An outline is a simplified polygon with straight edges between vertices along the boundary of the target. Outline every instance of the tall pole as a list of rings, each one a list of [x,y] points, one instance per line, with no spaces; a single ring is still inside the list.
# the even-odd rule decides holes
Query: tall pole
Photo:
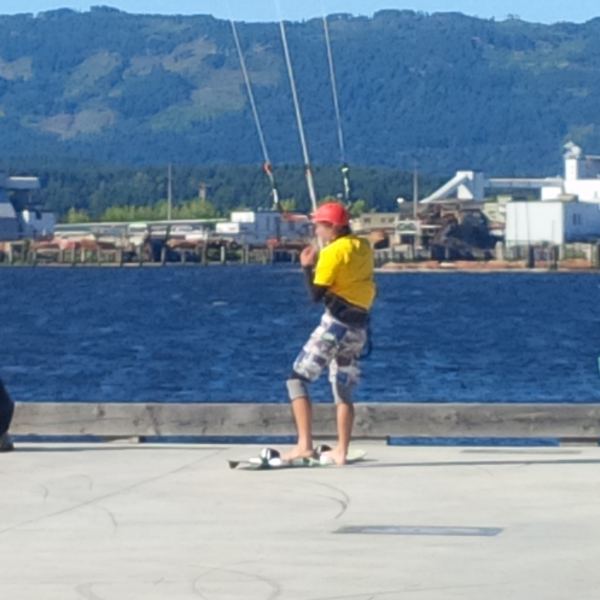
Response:
[[[419,180],[418,165],[415,161],[413,175],[413,217],[415,221],[418,219],[418,213],[419,191]]]
[[[419,183],[418,164],[415,160],[413,172],[413,217],[414,223],[413,252],[413,260],[416,260],[417,250],[417,242],[421,244],[422,242],[420,234],[420,226],[418,222],[418,213],[419,191]],[[419,240],[416,239],[418,235]]]
[[[167,220],[170,221],[172,220],[172,211],[173,197],[172,174],[172,164],[170,163],[168,167],[168,197],[167,216]]]

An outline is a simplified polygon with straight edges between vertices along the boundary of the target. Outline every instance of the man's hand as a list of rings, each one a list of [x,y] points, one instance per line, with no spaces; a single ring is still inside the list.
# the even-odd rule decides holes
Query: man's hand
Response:
[[[304,248],[300,255],[300,262],[302,267],[313,267],[315,264],[317,259],[318,251],[314,246],[311,245]]]

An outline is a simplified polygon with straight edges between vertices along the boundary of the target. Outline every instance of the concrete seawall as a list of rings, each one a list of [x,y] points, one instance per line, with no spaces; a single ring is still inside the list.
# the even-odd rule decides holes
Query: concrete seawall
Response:
[[[18,403],[12,432],[23,435],[85,435],[113,437],[158,436],[290,436],[295,434],[289,404],[171,404],[165,403],[133,404],[63,403]],[[367,403],[356,405],[355,434],[357,438],[384,439],[389,436],[455,437],[502,437],[575,439],[600,440],[600,404],[409,404]],[[327,404],[315,404],[314,409],[314,431],[316,436],[330,437],[335,435],[334,406]]]

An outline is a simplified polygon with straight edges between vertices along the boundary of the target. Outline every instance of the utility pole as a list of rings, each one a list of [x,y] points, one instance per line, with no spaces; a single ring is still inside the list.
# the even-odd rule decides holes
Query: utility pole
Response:
[[[413,177],[413,217],[416,222],[418,218],[419,187],[419,181],[418,164],[415,160],[414,166]]]
[[[168,170],[168,199],[167,216],[167,220],[170,221],[172,220],[172,212],[173,196],[172,173],[172,165],[173,164],[169,163]]]
[[[201,182],[199,186],[199,200],[204,201],[208,200],[207,199],[208,188],[208,184],[204,182]]]
[[[415,159],[413,174],[413,218],[414,224],[413,249],[413,260],[415,260],[417,255],[417,245],[421,246],[422,240],[420,234],[421,229],[418,220],[419,185],[418,163]]]

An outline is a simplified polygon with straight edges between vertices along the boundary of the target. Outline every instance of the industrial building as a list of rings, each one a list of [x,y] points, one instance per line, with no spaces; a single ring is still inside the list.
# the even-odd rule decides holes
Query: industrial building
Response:
[[[551,178],[487,178],[483,172],[469,171],[460,171],[448,182],[430,196],[422,200],[422,204],[445,203],[451,201],[484,203],[486,191],[492,189],[506,191],[537,192],[539,201],[515,201],[506,203],[505,209],[506,213],[505,244],[509,246],[546,243],[560,245],[578,242],[588,242],[600,239],[600,156],[585,155],[583,149],[571,142],[564,147],[564,176]]]
[[[23,239],[38,239],[44,237],[49,237],[53,235],[56,222],[54,214],[43,209],[35,197],[35,192],[40,189],[40,180],[36,177],[8,177],[0,174],[0,241],[15,241]]]
[[[217,223],[215,232],[217,236],[234,239],[238,244],[263,245],[270,240],[275,240],[291,242],[304,240],[310,237],[311,233],[310,221],[307,216],[291,213],[284,213],[276,211],[233,211],[229,222]]]
[[[506,220],[505,239],[506,245],[552,244],[560,246],[571,243],[593,242],[600,238],[600,203],[583,202],[545,201],[543,202],[513,202],[506,205]]]

